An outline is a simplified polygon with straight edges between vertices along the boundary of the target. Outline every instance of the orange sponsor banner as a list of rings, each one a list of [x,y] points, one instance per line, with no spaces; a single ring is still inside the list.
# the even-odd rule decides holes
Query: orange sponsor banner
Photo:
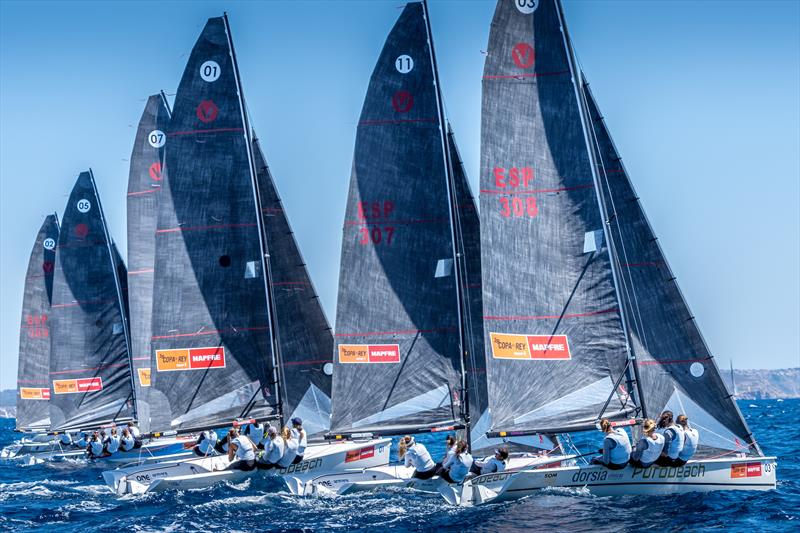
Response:
[[[760,477],[762,474],[761,462],[755,462],[753,463],[742,463],[732,464],[731,467],[730,477],[733,478]]]
[[[500,359],[533,360],[571,360],[571,355],[567,335],[530,335],[495,333],[491,332],[490,335],[493,358]]]
[[[352,345],[340,344],[338,348],[340,363],[400,363],[400,354],[399,345],[395,344],[383,345]]]
[[[90,378],[84,378],[61,380],[53,380],[53,390],[55,394],[62,394],[81,393],[101,391],[103,389],[102,378],[100,377],[94,377]]]
[[[149,387],[151,384],[151,368],[138,368],[137,371],[141,387]]]
[[[203,347],[182,349],[156,350],[157,371],[171,371],[201,369],[216,368],[225,368],[225,351],[223,346],[217,347]]]
[[[26,400],[50,400],[50,388],[40,388],[20,387],[20,398]]]

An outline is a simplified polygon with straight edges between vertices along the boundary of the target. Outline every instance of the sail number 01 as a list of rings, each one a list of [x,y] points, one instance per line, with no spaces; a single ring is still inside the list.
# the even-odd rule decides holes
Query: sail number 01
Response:
[[[221,71],[218,63],[212,60],[208,60],[203,63],[200,68],[200,74],[202,79],[207,82],[214,82],[220,77]]]

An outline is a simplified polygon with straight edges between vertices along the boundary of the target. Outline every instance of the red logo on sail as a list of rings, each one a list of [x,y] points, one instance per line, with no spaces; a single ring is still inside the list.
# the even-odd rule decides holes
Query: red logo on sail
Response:
[[[225,368],[225,350],[223,346],[217,347],[208,347],[176,349],[156,350],[156,364],[157,371],[170,371],[217,368]]]
[[[154,162],[149,168],[149,174],[151,178],[155,181],[162,181],[162,166],[160,162]]]
[[[498,359],[539,360],[570,360],[571,356],[567,336],[563,335],[529,335],[494,333],[490,333],[493,358]]]
[[[82,239],[86,237],[87,236],[89,232],[89,228],[87,224],[82,223],[75,226],[74,232],[77,237]]]
[[[535,54],[533,47],[527,43],[517,43],[512,50],[512,58],[517,67],[524,69],[529,68],[534,64]]]
[[[204,123],[209,123],[214,121],[217,117],[219,112],[218,108],[215,103],[211,100],[204,100],[199,103],[196,109],[196,114],[199,120]]]
[[[54,270],[54,263],[51,261],[44,261],[42,264],[42,270],[46,273],[52,273]]]
[[[399,113],[405,113],[411,110],[414,102],[413,95],[407,91],[402,90],[397,92],[396,92],[392,98],[392,105],[395,111]]]
[[[85,378],[61,380],[53,380],[53,389],[56,394],[63,394],[80,393],[101,391],[103,388],[102,377],[93,377],[91,378]]]
[[[340,344],[338,348],[340,363],[400,363],[400,356],[399,345],[395,344],[387,345],[354,345]]]

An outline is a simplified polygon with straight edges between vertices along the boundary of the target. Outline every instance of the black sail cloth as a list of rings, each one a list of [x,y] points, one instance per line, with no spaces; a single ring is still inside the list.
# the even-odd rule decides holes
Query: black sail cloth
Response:
[[[272,377],[271,329],[264,279],[258,219],[244,118],[225,19],[213,18],[208,21],[192,51],[178,89],[166,139],[166,174],[159,199],[156,247],[151,347],[153,354],[149,399],[152,431],[175,429],[181,431],[230,424],[231,418],[248,414],[261,417],[277,413],[278,400]]]
[[[446,173],[442,139],[444,125],[440,121],[422,3],[407,4],[390,33],[372,75],[359,122],[343,234],[334,360],[332,431],[339,433],[358,432],[401,432],[452,423],[460,419],[460,368],[458,311]]]
[[[261,204],[263,224],[270,257],[272,291],[281,353],[281,373],[283,381],[283,408],[286,420],[296,417],[303,419],[303,426],[310,437],[320,436],[330,428],[331,392],[331,375],[325,373],[325,365],[332,363],[333,335],[307,270],[259,143],[255,140],[253,147]]]
[[[20,331],[17,394],[16,431],[38,431],[47,430],[49,426],[49,401],[51,393],[49,378],[50,364],[50,315],[56,248],[59,235],[58,217],[54,214],[46,217],[38,233],[31,252],[25,282]]]
[[[699,455],[718,454],[720,450],[747,451],[751,443],[755,452],[761,452],[753,442],[750,432],[723,380],[654,234],[596,103],[587,85],[584,92],[591,120],[601,184],[607,210],[613,214],[609,228],[614,241],[621,294],[632,340],[631,347],[635,355],[648,416],[655,418],[664,410],[671,410],[675,415],[686,414],[700,433]]]
[[[547,429],[592,427],[608,398],[612,398],[605,415],[625,414],[614,385],[623,372],[627,357],[625,337],[615,292],[608,250],[603,237],[603,219],[596,195],[588,149],[555,0],[542,0],[534,6],[522,6],[511,0],[498,1],[492,24],[484,70],[481,143],[481,240],[484,317],[489,396],[493,429],[524,432]]]
[[[66,205],[57,247],[51,314],[51,347],[50,376],[52,387],[50,406],[51,431],[59,431],[81,428],[91,428],[113,422],[121,422],[135,418],[127,336],[122,292],[115,259],[92,173],[88,171],[80,174]]]
[[[164,151],[169,114],[168,107],[162,95],[152,95],[148,99],[139,123],[131,156],[127,196],[127,213],[128,279],[130,314],[131,358],[134,374],[134,382],[140,430],[149,433],[150,415],[147,393],[150,385],[151,359],[150,341],[151,337],[151,316],[153,300],[153,284],[155,253],[155,232],[157,225],[157,208],[159,195],[165,172]]]

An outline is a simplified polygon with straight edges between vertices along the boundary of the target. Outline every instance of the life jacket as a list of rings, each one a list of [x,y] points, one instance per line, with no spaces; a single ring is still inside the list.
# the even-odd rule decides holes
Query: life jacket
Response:
[[[643,436],[642,439],[646,441],[647,447],[641,454],[639,459],[641,463],[648,465],[654,463],[662,453],[665,440],[663,435],[658,433],[653,433],[654,439],[647,436]]]
[[[299,454],[297,453],[299,444],[295,438],[291,438],[287,441],[285,441],[285,450],[283,456],[279,462],[278,460],[278,465],[284,468],[286,468],[292,464],[295,458]]]
[[[610,433],[606,434],[606,439],[610,439],[615,445],[611,449],[609,453],[610,462],[614,464],[624,464],[629,461],[631,452],[631,445],[627,433],[623,430],[615,427]]]
[[[278,464],[284,455],[285,449],[285,442],[281,436],[278,436],[274,439],[267,438],[267,443],[265,446],[265,452],[263,456],[265,461],[272,464]]]
[[[473,458],[468,452],[464,452],[460,455],[456,454],[449,468],[449,474],[452,479],[457,482],[461,482],[467,475],[473,463]]]
[[[683,447],[678,456],[682,461],[687,461],[695,454],[699,441],[699,434],[697,430],[693,428],[687,428],[684,432],[684,442]]]
[[[668,431],[672,432],[672,437],[669,444],[669,448],[666,452],[670,459],[677,459],[684,446],[684,433],[681,427],[676,424],[674,424],[665,429],[664,434]]]
[[[98,457],[102,456],[103,454],[104,447],[103,443],[99,440],[94,440],[90,442],[90,450],[92,455]]]
[[[111,436],[107,443],[107,451],[112,454],[118,452],[120,444],[120,440],[119,436]]]
[[[135,445],[135,439],[130,435],[127,437],[122,437],[121,442],[121,446],[123,449],[123,451],[129,451],[133,449]]]
[[[506,467],[506,462],[498,460],[494,455],[486,460],[481,468],[481,474],[503,472]]]

